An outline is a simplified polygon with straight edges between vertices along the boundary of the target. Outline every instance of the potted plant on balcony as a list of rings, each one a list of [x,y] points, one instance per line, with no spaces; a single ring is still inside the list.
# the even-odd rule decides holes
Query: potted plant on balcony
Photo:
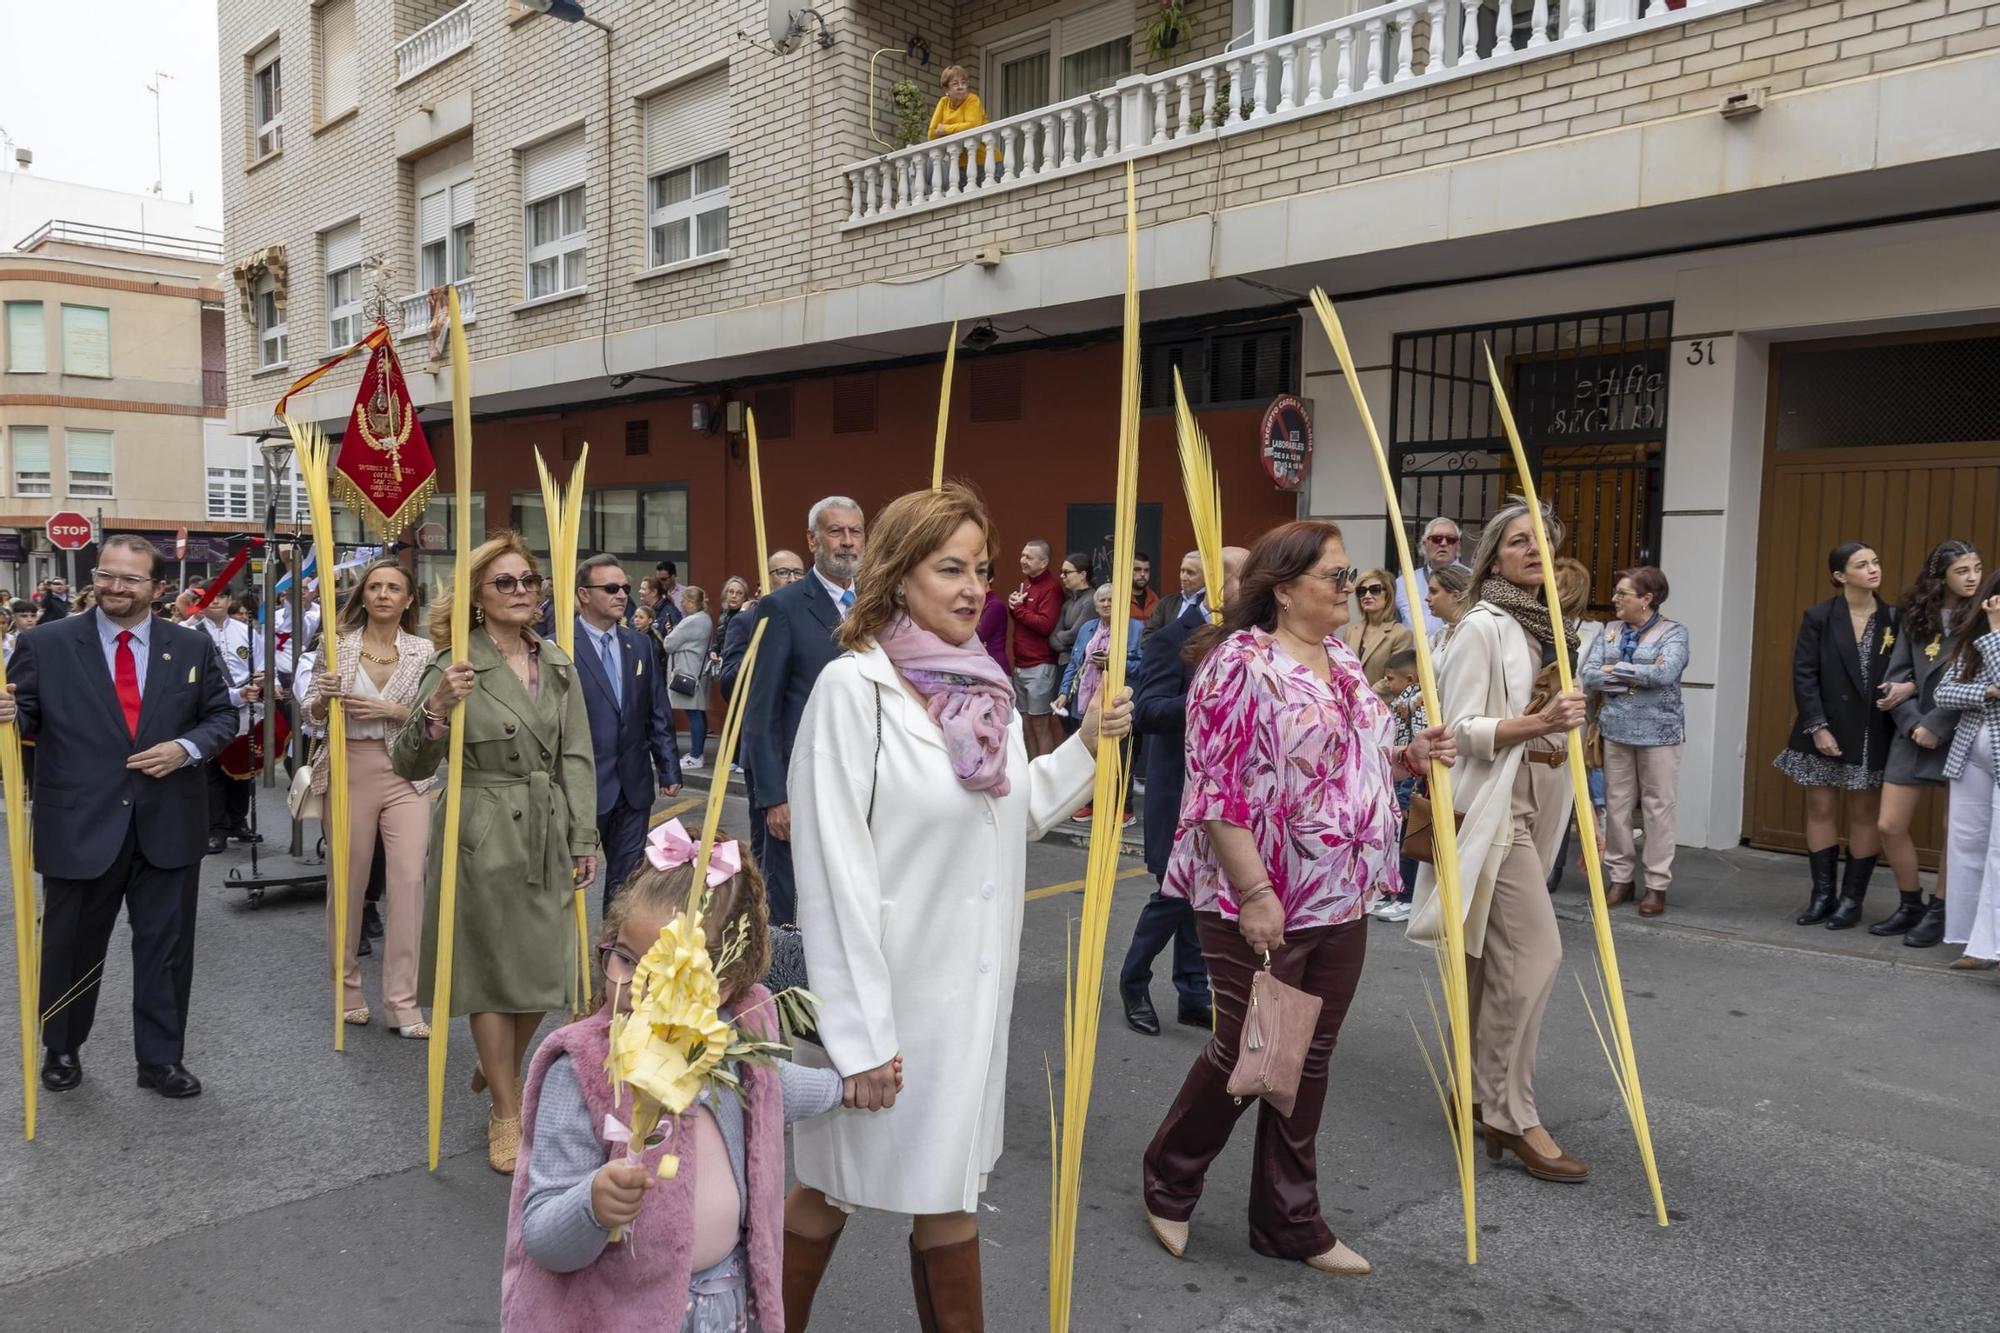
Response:
[[[892,137],[894,147],[900,149],[923,141],[927,132],[929,109],[925,104],[923,91],[914,80],[904,79],[892,85],[891,94],[895,123]]]
[[[1158,0],[1158,8],[1146,28],[1145,35],[1149,50],[1155,56],[1177,47],[1190,33],[1191,25],[1183,9],[1182,0]]]

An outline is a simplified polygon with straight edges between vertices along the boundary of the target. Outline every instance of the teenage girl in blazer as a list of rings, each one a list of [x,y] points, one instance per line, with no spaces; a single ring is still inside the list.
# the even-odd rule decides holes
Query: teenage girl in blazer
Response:
[[[1793,679],[1797,716],[1788,746],[1773,763],[1806,791],[1806,834],[1813,893],[1797,924],[1843,929],[1855,926],[1880,850],[1878,820],[1881,786],[1893,732],[1890,716],[1876,708],[1901,623],[1899,611],[1879,599],[1883,571],[1876,551],[1862,542],[1847,542],[1830,551],[1827,564],[1836,595],[1806,610],[1795,647]],[[1847,816],[1849,860],[1836,894],[1839,842],[1838,816],[1844,804]]]

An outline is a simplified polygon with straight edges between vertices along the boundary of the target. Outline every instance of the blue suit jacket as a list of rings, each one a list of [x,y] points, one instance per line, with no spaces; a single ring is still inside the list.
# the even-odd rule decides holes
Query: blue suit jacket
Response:
[[[622,706],[615,697],[588,627],[578,618],[574,659],[581,677],[594,754],[597,786],[597,810],[600,817],[622,801],[633,809],[651,810],[659,787],[681,784],[676,738],[667,704],[665,672],[655,639],[621,624],[615,630],[620,645],[624,683]]]
[[[1175,839],[1186,775],[1185,758],[1186,697],[1194,669],[1181,659],[1189,638],[1205,621],[1198,610],[1190,610],[1158,631],[1145,645],[1134,687],[1134,724],[1139,733],[1154,738],[1145,748],[1144,846],[1147,869],[1157,878],[1163,876]]]
[[[746,756],[751,807],[760,810],[788,802],[787,769],[805,705],[820,672],[844,651],[832,637],[841,623],[839,612],[819,579],[809,572],[806,577],[759,600],[756,621],[766,625],[753,666],[742,747]]]
[[[208,635],[154,618],[149,629],[148,662],[136,738],[127,729],[99,635],[100,614],[95,610],[31,628],[20,635],[8,671],[16,690],[22,734],[37,740],[33,829],[36,868],[45,876],[86,881],[104,875],[121,849],[128,828],[136,825],[141,852],[152,866],[170,870],[196,864],[206,851],[208,785],[201,765],[192,763],[160,779],[146,777],[126,768],[127,758],[161,743],[186,738],[207,761],[237,735],[237,712],[229,703],[224,662]]]

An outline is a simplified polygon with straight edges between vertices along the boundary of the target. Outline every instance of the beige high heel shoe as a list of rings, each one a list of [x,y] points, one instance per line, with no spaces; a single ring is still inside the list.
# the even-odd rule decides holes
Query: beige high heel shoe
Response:
[[[1342,1242],[1336,1239],[1334,1246],[1322,1254],[1306,1258],[1303,1262],[1309,1267],[1326,1274],[1341,1276],[1358,1276],[1372,1273],[1372,1264]]]
[[[1147,1225],[1156,1239],[1166,1251],[1178,1260],[1184,1257],[1189,1238],[1190,1224],[1186,1221],[1172,1221],[1160,1218],[1146,1211]]]
[[[521,1139],[521,1121],[518,1116],[506,1119],[502,1119],[489,1113],[488,1136],[488,1164],[497,1172],[511,1175],[514,1171]]]

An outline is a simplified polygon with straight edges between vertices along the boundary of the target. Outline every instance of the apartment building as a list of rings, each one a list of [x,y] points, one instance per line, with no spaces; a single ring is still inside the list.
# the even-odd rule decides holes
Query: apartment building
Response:
[[[181,527],[189,529],[191,573],[225,557],[223,536],[248,524],[248,501],[235,513],[225,497],[255,445],[226,431],[220,246],[215,239],[59,217],[44,219],[0,253],[0,523],[0,583],[21,593],[43,578],[91,568],[95,545],[70,556],[50,547],[43,526],[53,512],[72,511],[98,522],[100,532],[140,532],[171,556]],[[9,199],[61,204],[68,196],[61,186],[28,188],[25,171],[0,175]],[[106,191],[79,190],[83,213],[103,216]],[[160,226],[136,210],[112,214]]]
[[[793,538],[813,497],[838,489],[874,505],[927,478],[941,352],[958,328],[949,467],[987,492],[1006,537],[1095,549],[1111,494],[1125,165],[1139,184],[1146,375],[1141,540],[1169,563],[1191,542],[1175,475],[1166,387],[1179,367],[1217,450],[1232,536],[1302,512],[1337,518],[1364,558],[1387,545],[1365,441],[1303,292],[1320,284],[1338,300],[1410,514],[1477,524],[1505,495],[1509,465],[1482,379],[1490,345],[1518,407],[1540,479],[1599,578],[1642,559],[1664,566],[1694,642],[1680,836],[1696,845],[1797,845],[1798,804],[1768,766],[1788,724],[1790,639],[1827,547],[1851,535],[1876,543],[1899,581],[1943,535],[2000,539],[2000,0],[1185,0],[1169,34],[1153,0],[837,0],[773,20],[752,0],[583,0],[607,32],[506,0],[224,0],[225,133],[231,430],[264,432],[284,388],[386,312],[435,441],[448,440],[447,381],[435,362],[432,289],[455,282],[469,316],[478,460],[472,526],[541,530],[531,450],[566,459],[591,443],[588,541],[641,565],[668,556],[708,588],[754,564],[736,403],[757,409],[774,540]],[[1317,437],[1298,489],[1261,455],[1267,408],[1301,396]],[[921,136],[945,64],[963,65],[991,120],[949,140]],[[339,429],[360,368],[350,364],[295,400],[293,411]]]

